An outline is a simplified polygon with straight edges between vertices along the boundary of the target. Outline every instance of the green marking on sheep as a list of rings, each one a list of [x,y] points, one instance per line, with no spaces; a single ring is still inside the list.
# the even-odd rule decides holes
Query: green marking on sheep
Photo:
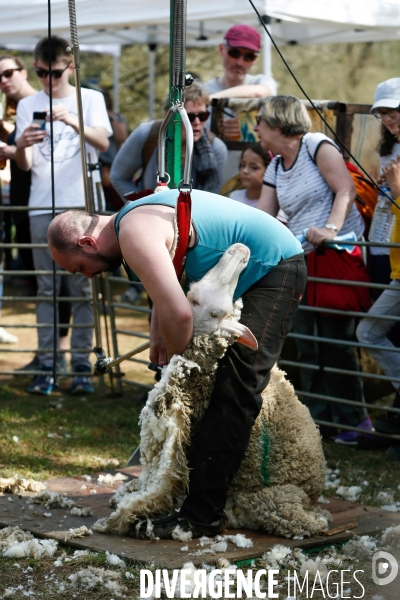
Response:
[[[269,486],[269,461],[270,439],[268,433],[268,428],[264,423],[264,427],[262,428],[261,441],[261,457],[262,455],[261,464],[261,473],[263,482],[265,486]]]

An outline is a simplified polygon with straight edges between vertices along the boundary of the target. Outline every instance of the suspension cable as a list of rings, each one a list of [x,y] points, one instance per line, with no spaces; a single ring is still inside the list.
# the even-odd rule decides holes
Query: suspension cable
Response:
[[[354,156],[321,113],[311,98],[310,98],[297,78],[286,60],[268,29],[263,19],[258,10],[254,5],[253,0],[248,0],[254,10],[262,26],[282,61],[295,82],[301,91],[328,129],[334,136],[357,166],[363,172],[366,177],[379,192],[383,195],[385,195],[396,208],[400,209],[400,207],[393,198],[384,191],[380,187]]]

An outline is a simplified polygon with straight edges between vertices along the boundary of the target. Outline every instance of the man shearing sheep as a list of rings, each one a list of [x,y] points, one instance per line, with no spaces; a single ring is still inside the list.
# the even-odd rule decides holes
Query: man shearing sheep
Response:
[[[233,298],[243,298],[241,322],[249,328],[258,342],[257,350],[236,343],[229,347],[218,368],[210,403],[191,451],[189,489],[181,509],[166,517],[153,521],[155,538],[170,539],[177,524],[184,531],[191,531],[193,537],[215,535],[223,531],[225,524],[224,510],[228,488],[245,454],[253,425],[262,405],[261,393],[268,384],[271,370],[280,353],[285,337],[292,327],[293,318],[306,285],[306,268],[300,244],[285,226],[265,213],[214,194],[192,190],[192,221],[189,245],[185,265],[186,285],[201,278],[218,262],[225,250],[235,243],[242,243],[250,249],[250,261],[240,276]],[[128,204],[116,215],[108,216],[93,215],[80,211],[66,211],[53,219],[48,232],[49,248],[56,262],[66,270],[92,278],[94,274],[115,269],[123,261],[131,280],[141,281],[154,304],[150,329],[150,361],[162,366],[167,364],[172,356],[184,352],[193,335],[193,321],[191,305],[177,279],[169,253],[174,239],[174,219],[178,190],[166,190]],[[145,537],[146,521],[142,528],[131,527],[132,536]]]

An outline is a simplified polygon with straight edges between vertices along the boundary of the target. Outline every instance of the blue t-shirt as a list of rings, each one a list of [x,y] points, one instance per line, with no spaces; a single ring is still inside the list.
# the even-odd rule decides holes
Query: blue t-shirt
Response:
[[[196,232],[196,241],[194,246],[188,250],[185,265],[187,287],[192,282],[201,279],[219,260],[224,252],[234,243],[242,243],[250,249],[250,261],[240,276],[235,292],[235,299],[241,296],[255,283],[275,267],[280,261],[302,253],[301,245],[290,231],[276,219],[264,212],[222,196],[194,189],[191,194],[192,202],[192,222]],[[118,238],[120,220],[127,213],[139,206],[151,204],[175,207],[179,192],[175,189],[164,191],[127,204],[118,214],[115,221],[115,229]],[[137,281],[135,274],[131,271],[132,278]]]

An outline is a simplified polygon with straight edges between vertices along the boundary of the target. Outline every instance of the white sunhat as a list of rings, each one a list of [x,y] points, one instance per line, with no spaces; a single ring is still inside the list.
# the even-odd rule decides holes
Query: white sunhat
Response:
[[[400,78],[391,78],[379,84],[376,89],[374,98],[374,102],[371,108],[371,112],[373,112],[379,108],[390,108],[394,109],[399,107],[400,103]]]

